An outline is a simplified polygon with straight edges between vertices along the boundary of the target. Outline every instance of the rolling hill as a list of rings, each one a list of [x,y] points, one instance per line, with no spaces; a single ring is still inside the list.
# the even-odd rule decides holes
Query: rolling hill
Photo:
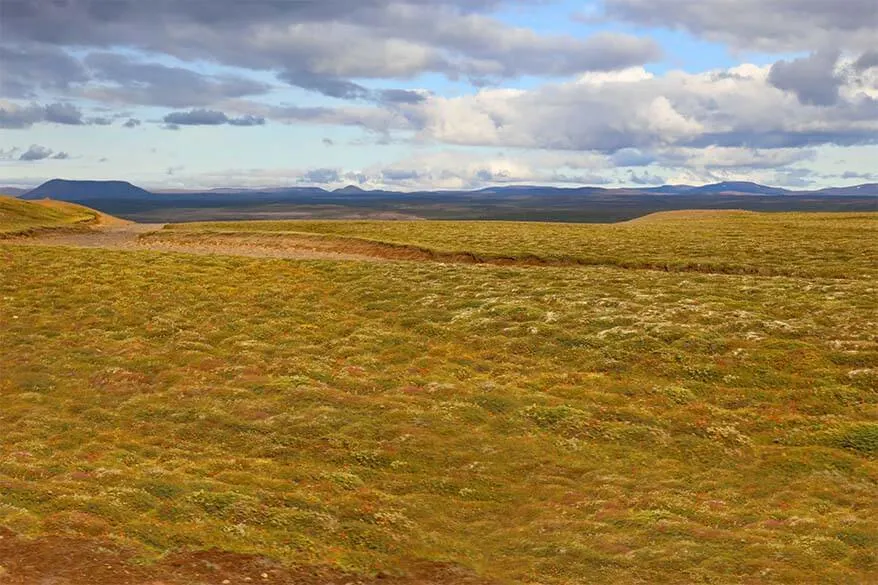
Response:
[[[59,229],[88,229],[92,226],[108,221],[113,222],[122,221],[89,208],[68,202],[50,200],[26,201],[19,198],[0,196],[0,238],[27,235],[41,231]]]

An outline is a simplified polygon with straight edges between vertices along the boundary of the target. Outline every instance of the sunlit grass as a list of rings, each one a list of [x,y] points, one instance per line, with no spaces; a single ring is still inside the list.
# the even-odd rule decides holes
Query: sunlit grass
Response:
[[[78,228],[85,229],[84,225],[98,220],[100,214],[93,210],[70,203],[46,200],[40,201],[27,201],[0,195],[0,238],[28,234],[36,231],[50,229],[71,229]]]
[[[534,267],[398,262],[310,262],[52,248],[0,247],[0,524],[26,534],[73,534],[121,540],[142,547],[147,557],[185,546],[266,554],[289,563],[331,563],[361,571],[404,565],[412,558],[451,560],[510,582],[554,583],[693,582],[866,583],[878,572],[878,459],[878,290],[868,258],[873,216],[832,216],[787,220],[779,216],[776,236],[763,218],[716,228],[722,236],[701,225],[595,226],[425,223],[295,223],[295,230],[334,233],[496,253],[595,254],[694,258],[818,274],[842,272],[848,279],[662,272],[601,267]],[[778,250],[783,233],[792,238],[783,257]]]
[[[163,233],[148,236],[154,240],[229,240],[272,247],[284,247],[286,238],[300,246],[303,235],[316,234],[324,247],[328,242],[349,250],[365,243],[379,243],[385,247],[371,252],[395,258],[404,256],[406,252],[446,259],[478,261],[594,265],[743,274],[838,277],[857,277],[878,275],[878,213],[791,213],[771,214],[748,212],[671,212],[620,224],[566,224],[502,222],[364,221],[215,222],[170,225]]]

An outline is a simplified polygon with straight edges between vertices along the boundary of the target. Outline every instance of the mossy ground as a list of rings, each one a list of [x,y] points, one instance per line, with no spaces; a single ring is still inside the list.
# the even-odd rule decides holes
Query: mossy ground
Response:
[[[849,277],[878,277],[878,213],[760,213],[739,211],[691,212],[657,213],[637,220],[615,224],[572,224],[525,222],[387,221],[271,221],[168,224],[167,229],[151,237],[165,240],[244,238],[266,245],[283,246],[285,238],[298,239],[305,235],[319,236],[320,240],[374,243],[449,257],[464,254],[477,261],[502,261],[539,264],[600,265],[668,270],[792,276]]]
[[[878,289],[869,260],[873,219],[840,216],[823,219],[852,229],[787,231],[782,216],[776,232],[789,238],[784,256],[769,225],[715,233],[705,226],[676,227],[678,244],[620,235],[614,254],[669,254],[682,241],[696,242],[714,262],[736,262],[800,276],[766,276],[622,269],[615,267],[551,267],[392,262],[310,262],[161,253],[2,246],[0,257],[0,525],[28,534],[69,534],[119,540],[141,546],[145,560],[173,549],[188,548],[263,554],[290,564],[328,563],[363,572],[406,566],[412,559],[454,561],[500,581],[541,583],[870,583],[878,572]],[[518,246],[512,224],[418,224],[418,242],[441,231],[451,246]],[[728,232],[757,243],[742,249],[722,242]],[[545,225],[522,229],[527,242],[542,230],[585,230]],[[565,251],[595,248],[588,231],[582,244],[569,239]],[[402,231],[412,224],[394,223],[369,229]],[[685,263],[688,247],[674,257]]]

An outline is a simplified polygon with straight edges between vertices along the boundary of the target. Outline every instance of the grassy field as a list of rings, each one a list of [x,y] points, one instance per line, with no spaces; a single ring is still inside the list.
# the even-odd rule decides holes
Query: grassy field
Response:
[[[87,225],[98,223],[104,215],[97,211],[71,203],[50,200],[32,201],[27,201],[0,195],[0,239],[16,236],[31,235],[39,231],[63,229],[71,230],[88,229]]]
[[[878,276],[878,213],[834,214],[775,214],[734,212],[675,212],[655,214],[634,221],[616,224],[572,224],[497,222],[349,221],[228,222],[170,224],[165,232],[150,237],[160,240],[198,242],[207,238],[282,247],[289,238],[298,243],[304,235],[318,236],[345,249],[356,250],[366,244],[382,244],[373,252],[396,257],[421,253],[442,258],[532,263],[598,265],[669,270],[799,276],[855,277]]]
[[[0,252],[0,525],[29,536],[65,535],[130,545],[149,563],[170,550],[211,548],[269,556],[291,565],[330,564],[361,573],[404,571],[417,560],[451,561],[507,583],[874,583],[878,570],[878,293],[874,236],[878,215],[738,215],[728,218],[661,216],[614,227],[415,222],[186,225],[149,237],[281,239],[302,231],[487,256],[597,259],[608,266],[532,266],[423,262],[317,262],[4,245]],[[673,269],[701,266],[704,273],[619,268],[665,262]],[[722,266],[753,274],[723,274]]]

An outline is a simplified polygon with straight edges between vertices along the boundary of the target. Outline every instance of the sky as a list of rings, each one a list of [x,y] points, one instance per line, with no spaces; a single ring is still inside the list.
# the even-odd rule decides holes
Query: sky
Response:
[[[790,188],[816,188],[878,182],[878,0],[69,0],[0,0],[0,186],[34,186],[50,178],[127,180],[151,189],[186,189],[299,186],[417,189],[469,189],[511,184],[634,186],[743,180]]]

